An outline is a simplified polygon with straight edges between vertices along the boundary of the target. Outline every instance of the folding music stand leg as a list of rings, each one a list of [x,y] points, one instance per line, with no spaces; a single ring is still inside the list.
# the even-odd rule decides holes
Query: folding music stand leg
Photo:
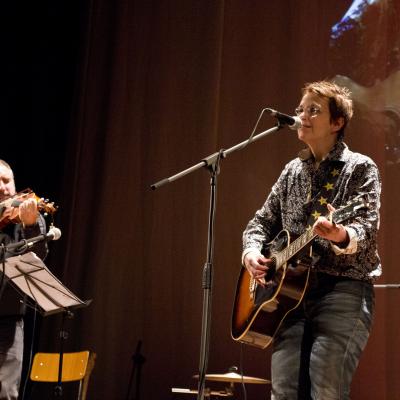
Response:
[[[62,317],[61,324],[59,333],[60,345],[59,355],[60,354],[59,360],[58,377],[58,381],[54,389],[54,393],[55,397],[62,397],[63,393],[62,382],[63,360],[64,350],[64,342],[68,339],[69,333],[64,329],[65,323],[65,319],[67,318],[71,319],[75,316],[72,312],[67,309],[62,313]]]

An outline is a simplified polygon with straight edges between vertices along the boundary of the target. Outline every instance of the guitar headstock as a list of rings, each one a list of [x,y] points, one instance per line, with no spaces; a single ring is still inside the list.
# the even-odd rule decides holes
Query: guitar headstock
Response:
[[[368,194],[362,193],[352,199],[344,206],[339,209],[335,210],[332,215],[332,220],[336,223],[340,223],[356,215],[356,212],[361,209],[368,209],[370,205],[368,201]]]

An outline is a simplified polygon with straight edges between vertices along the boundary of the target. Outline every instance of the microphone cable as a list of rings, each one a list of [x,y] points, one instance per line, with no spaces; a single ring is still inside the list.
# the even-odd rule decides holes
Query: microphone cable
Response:
[[[244,400],[247,400],[247,392],[243,377],[244,377],[244,367],[243,369],[244,359],[243,354],[244,344],[242,343],[240,343],[240,354],[239,369],[241,377],[241,384],[243,395]]]

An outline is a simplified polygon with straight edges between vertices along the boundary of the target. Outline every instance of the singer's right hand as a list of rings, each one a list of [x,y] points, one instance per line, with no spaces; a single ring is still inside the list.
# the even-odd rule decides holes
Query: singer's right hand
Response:
[[[268,264],[271,260],[255,252],[250,252],[245,255],[243,262],[246,268],[249,273],[257,282],[263,286],[266,286],[265,276],[269,268]]]

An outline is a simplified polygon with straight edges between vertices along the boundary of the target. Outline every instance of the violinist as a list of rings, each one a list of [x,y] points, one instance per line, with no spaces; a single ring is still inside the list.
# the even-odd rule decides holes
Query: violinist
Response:
[[[0,281],[2,285],[0,289],[0,400],[18,398],[22,367],[24,336],[23,328],[24,324],[23,318],[25,311],[25,306],[22,298],[13,287],[7,283],[7,279],[0,274]],[[0,242],[5,245],[25,239],[31,238],[46,233],[46,225],[43,217],[38,211],[37,202],[33,197],[21,201],[17,207],[8,205],[7,200],[16,194],[13,171],[7,162],[0,159]],[[40,258],[44,259],[48,252],[46,242],[38,242],[31,248]],[[7,215],[13,215],[15,223],[3,224],[1,220],[12,221]],[[6,258],[13,254],[5,253]],[[15,209],[10,211],[11,206]]]

